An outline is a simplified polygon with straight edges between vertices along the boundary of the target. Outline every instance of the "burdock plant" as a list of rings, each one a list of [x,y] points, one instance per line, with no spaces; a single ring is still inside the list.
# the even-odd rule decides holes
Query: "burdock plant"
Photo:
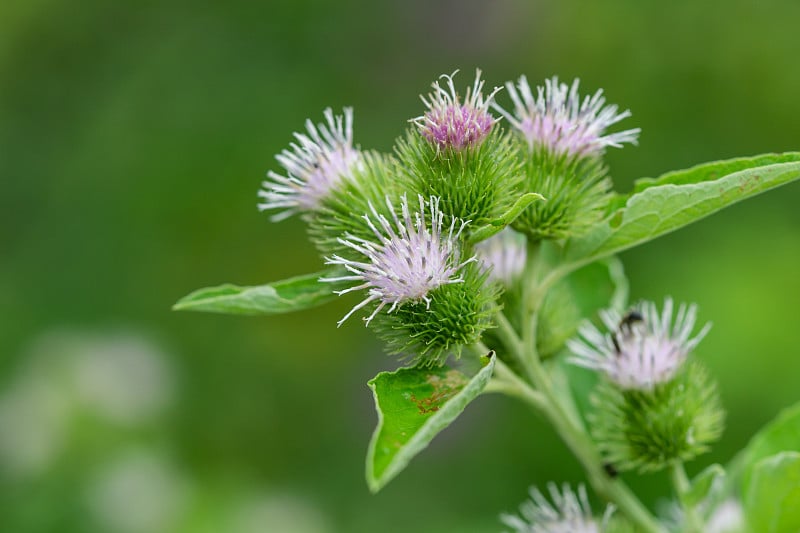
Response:
[[[721,434],[725,417],[715,382],[695,352],[711,325],[697,326],[699,311],[695,304],[627,302],[627,282],[616,254],[687,225],[736,202],[800,178],[800,153],[769,154],[709,163],[637,181],[630,193],[615,192],[603,158],[606,149],[637,143],[639,128],[610,131],[631,114],[607,103],[601,91],[581,97],[578,79],[567,85],[552,77],[534,91],[524,76],[505,85],[508,102],[499,102],[501,87],[486,91],[479,71],[464,93],[458,91],[454,74],[440,77],[390,154],[361,150],[353,141],[353,109],[345,108],[341,116],[327,108],[321,125],[309,120],[290,147],[277,156],[282,172],[270,171],[259,192],[259,209],[271,211],[276,221],[297,214],[306,222],[325,270],[255,287],[224,285],[194,292],[176,303],[175,309],[247,314],[272,314],[311,308],[351,292],[361,297],[338,325],[362,320],[404,364],[399,370],[379,373],[371,382],[379,421],[367,451],[367,484],[375,492],[391,480],[477,397],[490,392],[519,398],[548,420],[585,469],[587,483],[607,505],[601,517],[591,514],[586,487],[549,486],[549,497],[534,488],[518,514],[502,514],[502,523],[518,532],[679,531],[798,532],[800,526],[800,406],[791,409],[755,437],[730,466],[712,465],[690,480],[683,465],[705,453]],[[654,515],[627,486],[623,478],[664,470],[670,474],[674,502],[666,516]],[[585,379],[576,379],[578,366],[589,370],[596,378],[588,390]]]

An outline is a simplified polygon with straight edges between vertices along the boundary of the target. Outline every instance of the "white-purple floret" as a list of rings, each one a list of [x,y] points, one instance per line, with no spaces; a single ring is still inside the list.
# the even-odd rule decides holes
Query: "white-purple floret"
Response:
[[[510,228],[506,228],[497,234],[479,243],[475,247],[477,256],[489,273],[488,280],[498,281],[510,287],[522,274],[525,267],[527,255],[526,241],[524,237]]]
[[[667,297],[660,316],[654,302],[644,302],[635,320],[621,316],[618,312],[611,310],[601,312],[601,318],[610,333],[602,333],[596,326],[587,322],[579,328],[580,338],[568,341],[569,348],[575,355],[569,359],[573,364],[602,372],[622,389],[651,390],[657,385],[670,381],[681,368],[687,357],[709,331],[711,324],[707,323],[694,338],[690,338],[696,322],[697,306],[681,304],[673,326],[673,300]]]
[[[467,264],[476,260],[475,256],[461,262],[459,237],[468,222],[451,217],[448,226],[439,207],[439,197],[430,197],[427,201],[422,195],[418,195],[419,209],[412,212],[405,194],[401,200],[401,215],[398,216],[390,199],[386,197],[386,206],[391,214],[392,220],[381,214],[370,202],[370,213],[362,216],[374,234],[375,240],[369,240],[349,234],[339,239],[340,243],[359,253],[364,258],[361,262],[335,255],[326,259],[326,264],[343,266],[351,275],[332,278],[322,278],[321,281],[355,281],[361,283],[336,293],[342,294],[363,289],[367,289],[367,296],[339,321],[339,326],[356,311],[373,302],[377,302],[376,309],[365,320],[367,324],[388,304],[390,313],[405,302],[422,301],[430,305],[429,292],[443,285],[464,282],[459,272]]]
[[[592,515],[585,486],[579,484],[577,494],[565,483],[560,491],[556,483],[548,483],[548,489],[551,501],[540,491],[533,486],[530,490],[531,498],[520,506],[520,515],[501,514],[501,521],[516,533],[601,533],[601,524],[596,521]],[[601,523],[607,522],[613,509],[609,505]]]
[[[545,80],[545,87],[539,86],[535,97],[525,76],[521,76],[516,84],[507,81],[506,87],[514,105],[513,114],[493,102],[493,107],[500,113],[523,135],[531,149],[541,147],[557,155],[582,157],[602,154],[606,147],[620,147],[625,143],[636,144],[641,129],[637,128],[609,134],[605,134],[606,129],[631,115],[630,111],[618,112],[617,105],[606,105],[602,90],[581,100],[578,90],[580,81],[576,78],[570,86],[559,82],[558,77]]]
[[[420,96],[428,110],[425,114],[411,120],[416,124],[423,136],[440,150],[451,149],[458,151],[481,144],[491,131],[496,119],[487,111],[494,96],[501,88],[497,86],[485,99],[482,92],[484,82],[480,76],[480,70],[477,70],[473,87],[466,90],[466,96],[462,102],[455,89],[453,78],[458,71],[439,77],[446,80],[446,87],[442,87],[438,81],[431,84],[434,90],[426,97]]]
[[[297,142],[290,144],[290,149],[285,149],[275,157],[286,172],[286,176],[271,171],[267,173],[270,180],[264,181],[258,194],[263,200],[258,205],[259,210],[284,209],[272,217],[275,221],[284,219],[297,212],[308,212],[317,209],[322,199],[343,179],[351,177],[354,171],[362,165],[362,156],[359,150],[353,147],[353,112],[352,108],[344,108],[343,115],[334,116],[331,108],[327,108],[323,113],[327,123],[315,125],[310,119],[305,122],[307,134],[293,133]]]

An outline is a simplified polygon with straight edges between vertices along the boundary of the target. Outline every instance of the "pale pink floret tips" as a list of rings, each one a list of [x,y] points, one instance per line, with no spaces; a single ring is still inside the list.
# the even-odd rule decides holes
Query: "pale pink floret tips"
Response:
[[[489,270],[488,279],[492,281],[497,281],[507,286],[511,286],[522,274],[525,267],[527,255],[526,241],[524,236],[509,228],[506,228],[499,233],[479,243],[475,247],[477,256],[485,268]]]
[[[352,134],[353,113],[352,108],[344,108],[343,115],[334,116],[332,109],[328,108],[324,111],[325,123],[316,125],[310,120],[306,121],[306,133],[294,133],[296,142],[290,144],[290,149],[284,149],[276,158],[286,172],[286,176],[268,171],[268,181],[264,181],[258,195],[262,200],[258,205],[259,210],[278,209],[284,210],[273,216],[273,220],[282,220],[297,212],[307,212],[317,209],[321,200],[343,179],[351,177],[353,173],[362,163],[361,151],[353,147]]]
[[[536,488],[531,488],[530,493],[531,499],[520,505],[520,515],[501,514],[501,521],[516,533],[600,533],[609,519],[614,507],[608,506],[601,522],[597,522],[592,515],[585,486],[579,484],[577,494],[566,484],[559,490],[558,486],[553,483],[548,483],[548,489],[550,500]]]
[[[367,289],[367,297],[350,311],[339,321],[339,326],[355,312],[373,302],[377,302],[376,308],[365,320],[367,324],[385,307],[389,305],[389,314],[405,302],[422,301],[430,305],[429,292],[442,285],[464,282],[459,272],[466,264],[475,261],[474,257],[461,262],[458,239],[467,223],[453,217],[446,223],[444,215],[439,208],[439,198],[433,197],[427,200],[420,194],[418,210],[413,211],[406,197],[402,197],[399,217],[390,199],[385,200],[392,219],[378,213],[377,209],[370,203],[370,213],[363,216],[375,236],[373,241],[347,234],[339,242],[364,256],[362,261],[349,260],[336,255],[326,259],[326,264],[343,266],[351,274],[334,278],[322,278],[321,281],[355,281],[359,284],[336,293],[340,294]]]
[[[706,324],[694,338],[690,337],[696,321],[697,309],[696,305],[681,304],[673,325],[673,301],[667,298],[660,316],[653,302],[644,302],[637,316],[632,320],[630,315],[622,316],[614,310],[601,312],[601,318],[610,333],[603,333],[591,323],[586,323],[578,330],[582,339],[569,341],[568,345],[574,356],[570,360],[573,364],[602,372],[619,387],[626,390],[652,390],[655,386],[670,381],[679,371],[689,354],[699,343],[709,331],[711,324]]]
[[[488,111],[493,97],[502,87],[497,87],[485,98],[482,92],[484,83],[480,76],[480,70],[477,70],[475,80],[472,87],[467,89],[463,102],[455,88],[453,78],[458,71],[450,75],[441,75],[444,86],[438,81],[432,84],[433,92],[421,98],[428,110],[425,114],[412,120],[425,138],[440,150],[449,149],[459,151],[480,145],[489,134],[496,120]]]
[[[535,96],[525,76],[521,76],[516,85],[510,81],[505,85],[514,105],[512,113],[493,103],[494,108],[506,118],[526,139],[530,148],[541,147],[555,154],[580,157],[599,155],[608,147],[620,147],[625,143],[636,144],[641,129],[637,128],[605,135],[606,129],[631,115],[629,110],[618,112],[617,105],[606,105],[602,90],[581,99],[578,90],[580,81],[576,78],[570,86],[559,82],[557,77],[545,80],[545,87],[538,87]]]

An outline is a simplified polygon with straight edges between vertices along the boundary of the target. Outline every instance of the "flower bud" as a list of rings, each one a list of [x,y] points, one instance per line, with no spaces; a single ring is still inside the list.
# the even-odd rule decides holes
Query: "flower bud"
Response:
[[[448,82],[446,90],[437,81],[432,84],[434,90],[427,98],[420,96],[428,110],[425,114],[412,120],[426,140],[441,151],[460,151],[477,147],[488,137],[496,120],[488,111],[491,101],[500,88],[495,88],[485,99],[482,92],[484,82],[480,77],[480,70],[477,70],[473,87],[467,90],[463,103],[456,91],[453,80],[456,73],[440,76]]]
[[[426,114],[413,120],[417,127],[411,130],[405,138],[399,140],[396,151],[400,162],[398,177],[405,189],[417,194],[440,197],[444,212],[480,226],[505,212],[521,194],[517,187],[521,176],[518,155],[510,136],[492,127],[496,121],[487,111],[494,92],[485,99],[481,93],[482,83],[479,70],[474,84],[463,104],[456,93],[451,76],[443,76],[448,80],[449,93],[434,82],[434,94],[423,100],[430,109]]]
[[[362,256],[340,240],[344,234],[368,240],[374,238],[374,232],[363,215],[374,210],[381,216],[393,218],[387,204],[398,204],[403,192],[398,186],[393,172],[397,162],[391,157],[372,152],[362,152],[362,165],[352,173],[351,179],[343,180],[322,199],[314,212],[307,217],[310,238],[324,258],[335,255],[355,260]]]
[[[458,355],[462,345],[476,342],[490,323],[490,317],[495,309],[497,292],[492,284],[486,284],[486,275],[476,264],[477,258],[462,259],[460,236],[467,223],[450,216],[447,222],[439,206],[439,199],[418,197],[419,208],[413,209],[404,195],[401,204],[401,215],[397,215],[390,200],[385,201],[392,218],[383,215],[373,206],[364,219],[374,233],[371,239],[348,235],[340,241],[362,257],[356,260],[335,255],[327,259],[327,264],[340,265],[348,271],[348,275],[334,278],[324,278],[320,281],[355,281],[356,285],[338,294],[366,289],[366,297],[341,319],[340,325],[356,311],[366,308],[370,314],[364,320],[369,325],[374,319],[378,334],[387,342],[391,353],[401,353],[423,364],[441,364],[450,353]]]
[[[711,328],[707,323],[696,336],[692,337],[697,311],[696,305],[680,304],[673,324],[673,302],[668,297],[660,314],[652,302],[643,302],[640,307],[621,316],[613,310],[601,311],[601,318],[610,332],[605,334],[592,324],[586,323],[578,330],[582,339],[569,341],[568,346],[575,355],[569,362],[601,372],[607,378],[601,381],[593,394],[594,411],[589,415],[592,434],[609,464],[621,471],[633,469],[644,471],[661,469],[677,461],[686,461],[705,451],[721,434],[724,416],[715,384],[699,364],[686,362],[687,357]]]
[[[614,105],[606,105],[601,90],[582,100],[578,92],[579,80],[575,80],[571,86],[559,82],[557,76],[545,81],[544,87],[538,87],[537,96],[534,95],[526,79],[523,75],[516,85],[508,81],[506,87],[514,105],[513,114],[493,102],[492,106],[508,120],[525,146],[526,160],[523,188],[543,195],[548,201],[532,204],[515,222],[514,227],[535,239],[561,239],[583,233],[601,218],[606,205],[611,184],[601,159],[606,147],[619,147],[624,143],[636,143],[640,129],[633,129],[605,135],[606,128],[631,115],[629,111],[619,113]]]
[[[291,150],[283,150],[276,158],[286,172],[285,176],[271,171],[268,173],[269,181],[264,181],[258,194],[264,200],[258,206],[259,210],[285,209],[272,217],[276,221],[284,219],[297,212],[312,212],[317,209],[320,203],[343,179],[351,177],[353,172],[360,167],[362,163],[360,151],[353,147],[352,134],[353,108],[344,108],[344,116],[335,116],[329,107],[324,113],[327,124],[319,124],[315,126],[311,119],[306,121],[307,134],[294,133],[297,142],[290,145]]]
[[[482,264],[489,271],[489,281],[499,282],[507,287],[513,286],[519,279],[524,271],[527,255],[526,241],[524,236],[506,227],[503,231],[477,244],[475,248],[478,257]]]
[[[685,462],[708,450],[710,444],[718,439],[723,429],[724,414],[715,383],[710,378],[704,368],[694,361],[685,365],[672,380],[657,385],[650,390],[632,389],[620,389],[608,381],[601,382],[593,393],[592,402],[594,409],[589,415],[591,433],[606,461],[620,471],[637,470],[641,472],[660,470],[676,462]]]

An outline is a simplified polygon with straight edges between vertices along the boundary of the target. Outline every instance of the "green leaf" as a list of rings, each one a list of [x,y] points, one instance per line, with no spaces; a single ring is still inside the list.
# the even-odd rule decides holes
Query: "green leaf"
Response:
[[[761,460],[754,466],[752,478],[744,488],[744,503],[746,520],[751,531],[762,533],[795,533],[800,531],[800,452],[782,452]]]
[[[529,205],[538,200],[546,201],[544,197],[537,193],[526,193],[519,197],[509,210],[501,216],[494,219],[485,225],[475,229],[470,235],[469,242],[474,243],[480,242],[498,233],[513,222]]]
[[[688,507],[694,508],[707,498],[713,489],[720,486],[726,474],[725,470],[720,464],[712,464],[701,472],[692,480],[690,488],[686,493],[682,495],[682,499]]]
[[[743,485],[748,484],[754,466],[762,459],[780,452],[787,451],[800,452],[800,402],[782,411],[777,417],[758,432],[744,449],[737,457],[729,469],[732,478],[736,480],[741,479]]]
[[[627,304],[628,296],[628,283],[621,261],[615,257],[610,257],[580,268],[559,281],[549,290],[539,314],[537,346],[542,358],[549,358],[562,350],[567,339],[574,337],[581,322],[586,319],[597,320],[599,310],[611,307],[622,311]]]
[[[612,202],[610,214],[604,221],[582,236],[568,240],[565,245],[563,261],[573,268],[649,241],[701,219],[732,204],[800,178],[800,152],[772,154],[703,164],[686,170],[671,172],[656,179],[639,180],[630,195],[619,196]]]
[[[372,492],[377,492],[408,465],[411,459],[424,449],[436,435],[449,425],[483,390],[491,378],[494,366],[494,357],[491,357],[472,379],[457,370],[446,367],[432,369],[420,368],[403,368],[393,372],[382,372],[370,381],[369,385],[373,392],[379,421],[368,448],[366,470],[367,483]]]
[[[184,310],[246,315],[278,314],[311,308],[323,304],[336,298],[335,290],[340,290],[348,285],[341,282],[320,282],[321,277],[338,275],[335,270],[300,276],[259,286],[239,286],[228,284],[200,289],[191,293],[180,300],[173,306],[173,310]]]

